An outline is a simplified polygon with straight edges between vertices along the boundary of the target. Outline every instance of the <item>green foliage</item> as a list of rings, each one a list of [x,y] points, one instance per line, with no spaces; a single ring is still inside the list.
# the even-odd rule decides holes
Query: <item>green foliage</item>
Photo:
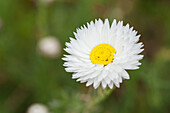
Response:
[[[120,0],[55,0],[51,3],[47,3],[42,0],[0,0],[0,113],[24,113],[31,104],[36,103],[41,103],[47,106],[52,113],[85,113],[89,112],[96,113],[153,113],[166,113],[170,111],[169,107],[170,105],[170,83],[169,85],[170,77],[169,75],[170,71],[170,31],[170,2],[167,0],[131,0],[133,1]],[[76,83],[71,77],[71,73],[64,72],[63,61],[60,59],[65,52],[63,50],[59,58],[54,59],[46,58],[37,51],[37,44],[40,39],[46,36],[56,36],[64,49],[65,43],[77,28],[86,23],[100,17],[101,19],[108,18],[111,22],[113,18],[124,20],[127,23],[134,26],[137,31],[142,34],[141,39],[145,44],[144,58],[140,69],[135,71],[129,71],[131,79],[123,82],[120,89],[116,88],[114,90],[110,95],[104,98],[102,97],[103,93],[95,91],[90,87],[86,89],[85,84]],[[100,96],[102,101],[97,104],[93,101],[94,98]]]

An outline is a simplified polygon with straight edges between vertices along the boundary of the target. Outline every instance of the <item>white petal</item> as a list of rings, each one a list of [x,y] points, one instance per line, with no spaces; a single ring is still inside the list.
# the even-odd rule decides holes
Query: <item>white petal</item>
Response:
[[[128,73],[124,70],[122,70],[121,75],[124,79],[130,79],[130,77]]]
[[[92,84],[94,80],[92,79],[88,80],[88,82],[86,84],[87,87],[91,85]]]
[[[111,90],[113,87],[113,82],[110,82],[108,85]]]
[[[106,88],[107,83],[106,83],[103,79],[102,84],[103,89]]]

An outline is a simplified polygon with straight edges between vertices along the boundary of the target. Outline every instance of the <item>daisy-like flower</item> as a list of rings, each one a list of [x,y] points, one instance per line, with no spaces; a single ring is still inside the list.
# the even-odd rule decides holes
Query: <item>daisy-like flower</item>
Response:
[[[120,87],[120,83],[122,83],[122,79],[129,79],[129,75],[126,70],[134,70],[139,68],[138,66],[142,64],[138,61],[143,58],[143,55],[138,55],[145,49],[142,49],[143,45],[143,43],[138,43],[140,36],[141,35],[137,35],[137,31],[133,30],[133,27],[129,28],[129,23],[125,26],[123,26],[123,21],[119,21],[118,24],[115,19],[110,27],[110,25],[108,19],[105,19],[104,23],[101,19],[99,19],[94,22],[87,23],[87,28],[85,25],[79,29],[78,28],[76,34],[74,31],[75,39],[70,37],[70,43],[66,42],[66,46],[67,46],[64,50],[71,55],[63,55],[66,57],[62,58],[62,59],[67,62],[64,63],[65,69],[68,72],[73,72],[72,79],[76,79],[82,83],[87,82],[85,86],[89,86],[93,84],[93,86],[95,89],[101,84],[104,89],[108,84],[108,87],[112,89],[115,84],[116,87]]]

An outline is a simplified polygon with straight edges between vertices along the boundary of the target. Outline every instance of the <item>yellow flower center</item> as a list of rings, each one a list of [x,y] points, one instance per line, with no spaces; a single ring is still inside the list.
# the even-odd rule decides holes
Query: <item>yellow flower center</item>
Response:
[[[92,50],[90,54],[90,58],[92,63],[97,64],[106,65],[113,61],[114,57],[114,54],[116,54],[115,48],[108,44],[100,44],[96,46],[92,49]]]

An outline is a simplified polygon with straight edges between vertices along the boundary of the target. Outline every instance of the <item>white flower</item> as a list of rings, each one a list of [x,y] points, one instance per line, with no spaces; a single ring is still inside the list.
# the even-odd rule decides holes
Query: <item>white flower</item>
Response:
[[[89,25],[89,23],[87,23],[87,27],[84,25],[81,29],[77,29],[77,33],[74,33],[75,37],[75,40],[74,38],[70,38],[70,43],[66,43],[67,48],[63,49],[71,55],[63,55],[66,56],[62,59],[67,62],[63,63],[67,72],[73,72],[72,79],[76,79],[82,83],[87,82],[86,86],[93,84],[93,87],[96,88],[101,84],[104,89],[108,84],[109,88],[113,88],[113,85],[119,87],[119,84],[122,83],[122,79],[129,79],[129,76],[126,70],[134,70],[139,68],[138,66],[142,64],[138,61],[143,58],[143,55],[137,55],[140,53],[145,49],[140,49],[144,46],[143,45],[142,43],[138,43],[140,35],[137,35],[137,32],[132,28],[134,27],[129,28],[129,23],[125,26],[123,26],[123,21],[119,21],[117,24],[116,20],[114,20],[111,26],[112,27],[110,27],[108,19],[105,19],[104,24],[103,21],[99,19],[100,20],[95,20],[95,24],[92,20]]]
[[[49,36],[50,37],[46,37],[42,39],[38,42],[38,46],[39,50],[43,55],[51,58],[55,58],[59,56],[61,52],[61,46],[58,40],[57,39],[57,38]]]
[[[27,113],[49,113],[49,112],[47,108],[47,107],[41,104],[34,104],[32,105],[28,108]]]

